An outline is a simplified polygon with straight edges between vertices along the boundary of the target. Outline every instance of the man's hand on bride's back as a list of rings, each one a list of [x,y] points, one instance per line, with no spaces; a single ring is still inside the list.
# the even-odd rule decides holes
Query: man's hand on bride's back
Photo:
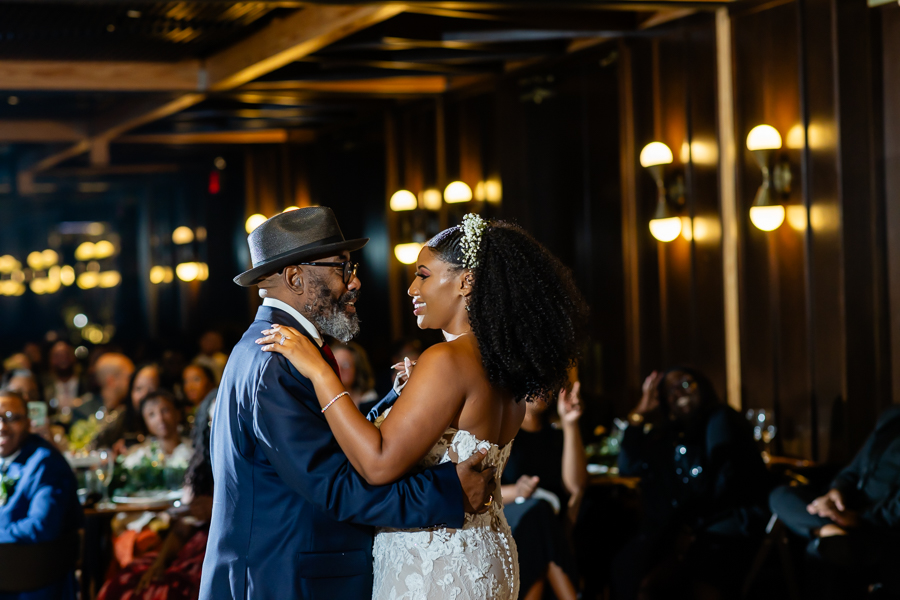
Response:
[[[264,337],[257,339],[256,343],[262,346],[262,350],[269,352],[276,352],[285,356],[300,373],[311,380],[315,380],[322,372],[331,372],[331,368],[322,356],[318,348],[305,336],[292,327],[275,324],[271,328],[261,331]]]
[[[496,467],[490,467],[483,468],[481,464],[486,455],[486,451],[481,450],[476,452],[468,459],[457,464],[457,472],[463,490],[464,508],[467,513],[482,513],[487,511],[493,497],[493,493],[496,487],[495,475]]]

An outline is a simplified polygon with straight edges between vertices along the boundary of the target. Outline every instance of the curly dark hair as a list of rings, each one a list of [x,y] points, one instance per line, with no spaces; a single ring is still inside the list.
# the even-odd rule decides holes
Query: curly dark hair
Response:
[[[477,339],[484,368],[490,383],[508,391],[518,400],[550,399],[568,382],[568,369],[574,365],[579,355],[588,308],[574,281],[570,271],[550,252],[519,226],[500,221],[490,221],[484,230],[477,254],[478,266],[472,269],[474,279],[468,307],[470,324]],[[451,265],[457,271],[464,269],[461,241],[464,233],[461,227],[453,227],[438,234],[426,244],[440,260]]]

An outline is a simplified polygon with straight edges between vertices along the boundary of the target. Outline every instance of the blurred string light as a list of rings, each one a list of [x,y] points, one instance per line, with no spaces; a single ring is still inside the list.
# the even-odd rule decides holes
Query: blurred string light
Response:
[[[88,317],[85,315],[80,313],[75,315],[73,319],[73,324],[75,327],[80,329],[84,327],[88,324]]]
[[[151,268],[149,276],[152,284],[171,283],[174,279],[174,275],[172,267],[158,265]]]
[[[22,264],[11,255],[4,255],[0,257],[0,274],[8,274],[20,269],[21,269]]]
[[[193,230],[185,226],[180,226],[173,231],[172,238],[173,243],[177,245],[182,245],[190,243],[194,240],[194,234]]]

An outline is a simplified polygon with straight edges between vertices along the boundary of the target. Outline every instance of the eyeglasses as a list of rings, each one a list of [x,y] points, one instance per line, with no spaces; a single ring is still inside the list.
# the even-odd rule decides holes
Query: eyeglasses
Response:
[[[0,413],[0,423],[5,425],[9,424],[10,425],[18,423],[24,421],[28,417],[25,415],[11,412],[10,410],[5,413]]]
[[[359,266],[359,263],[348,261],[342,262],[310,262],[296,263],[302,265],[326,267],[335,267],[333,268],[342,267],[343,269],[343,282],[345,285],[350,283],[350,282],[356,274]]]

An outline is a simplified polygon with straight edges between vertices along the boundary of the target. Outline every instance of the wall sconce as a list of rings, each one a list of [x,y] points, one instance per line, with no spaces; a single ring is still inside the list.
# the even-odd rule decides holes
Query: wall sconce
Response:
[[[403,189],[398,191],[393,194],[389,202],[391,210],[397,212],[413,210],[417,208],[418,204],[418,200],[414,194],[407,190]]]
[[[747,136],[747,147],[753,154],[762,172],[763,181],[758,190],[754,202],[749,211],[751,222],[761,231],[772,231],[780,227],[785,218],[785,209],[776,196],[785,197],[790,193],[791,174],[789,161],[779,159],[770,169],[770,160],[773,152],[782,148],[782,137],[776,129],[764,124],[753,128]]]
[[[658,200],[656,210],[649,224],[650,231],[654,238],[663,242],[670,242],[677,238],[682,229],[682,220],[669,207],[667,200],[667,193],[664,178],[664,165],[673,163],[673,155],[670,148],[661,142],[652,142],[643,148],[640,155],[640,164],[648,170],[656,183],[658,192]]]

